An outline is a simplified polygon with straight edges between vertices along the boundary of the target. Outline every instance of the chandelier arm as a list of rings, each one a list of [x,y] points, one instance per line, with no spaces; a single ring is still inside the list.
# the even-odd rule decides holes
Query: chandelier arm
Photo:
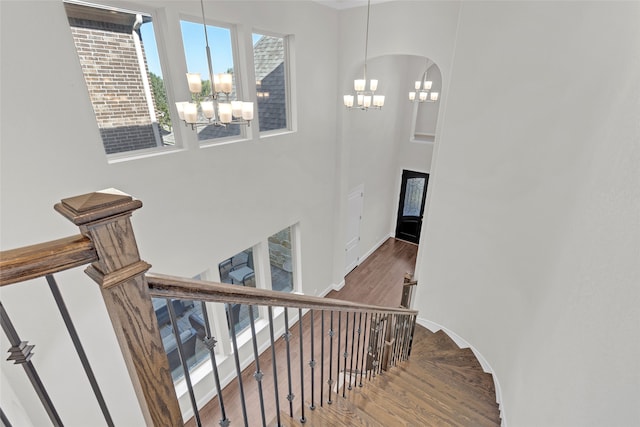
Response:
[[[217,98],[215,90],[214,76],[211,55],[210,47],[208,37],[204,5],[204,0],[201,0],[201,6],[203,25],[205,38],[207,61],[210,80],[210,92],[211,100],[215,102]],[[214,122],[218,122],[219,118],[217,108],[214,108],[213,111],[214,116],[213,119]]]

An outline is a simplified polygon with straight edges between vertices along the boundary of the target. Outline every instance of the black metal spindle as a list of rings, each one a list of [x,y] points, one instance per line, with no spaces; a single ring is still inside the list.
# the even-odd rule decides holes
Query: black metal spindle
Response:
[[[388,338],[390,345],[388,360],[389,366],[392,367],[394,366],[394,349],[396,344],[395,337],[395,314],[389,314],[389,318],[388,333],[389,333]]]
[[[332,378],[333,356],[333,340],[334,332],[333,328],[334,324],[334,320],[333,310],[330,313],[330,319],[329,340],[329,368],[328,391],[328,399],[327,403],[332,404],[331,396],[332,394],[332,386],[333,382]]]
[[[12,425],[8,418],[2,409],[1,407],[0,410],[0,420],[3,424],[3,427],[12,427]]]
[[[352,384],[353,368],[354,356],[353,358],[354,353],[355,333],[355,326],[356,312],[354,312],[353,315],[352,330],[351,351],[350,365],[349,374],[349,384],[348,389],[352,391]],[[356,364],[356,368],[357,370],[357,366]]]
[[[357,384],[358,376],[358,369],[360,354],[360,344],[361,338],[362,316],[362,312],[360,312],[359,315],[358,325],[357,334],[358,332],[357,343],[356,357],[355,368],[355,373],[354,386],[358,385]]]
[[[402,359],[406,361],[406,356],[408,345],[408,331],[407,333],[408,327],[408,317],[405,315],[403,319],[402,327],[403,329],[403,333],[402,331],[403,337],[403,342]]]
[[[232,305],[228,303],[226,309],[229,314],[230,322],[230,334],[234,356],[234,360],[239,387],[239,390],[244,423],[245,427],[248,427],[248,418],[246,409],[246,405],[241,366],[240,365],[235,327],[236,319],[233,313]]]
[[[30,360],[33,355],[31,351],[35,345],[30,345],[25,341],[21,340],[1,302],[0,303],[0,319],[2,327],[11,345],[9,351],[12,355],[6,360],[13,360],[15,364],[21,364],[23,368],[51,421],[55,427],[64,426],[35,368]]]
[[[364,331],[362,335],[362,358],[360,362],[361,366],[360,371],[360,376],[359,387],[363,387],[362,377],[364,373],[365,363],[366,356],[368,355],[367,344],[368,344],[367,339],[367,327],[368,315],[368,311],[365,314],[364,327],[363,325]]]
[[[337,346],[337,370],[336,379],[337,383],[336,390],[336,394],[337,396],[339,392],[338,388],[339,388],[340,365],[341,351],[340,353],[341,345],[341,338],[342,330],[341,325],[342,313],[340,310],[338,313],[338,323]]]
[[[403,360],[407,360],[408,341],[408,337],[409,321],[408,316],[405,316],[403,324]]]
[[[345,347],[343,355],[344,356],[343,383],[342,392],[343,398],[346,397],[346,379],[348,374],[347,369],[347,359],[349,355],[348,352],[348,340],[349,318],[349,314],[347,311],[345,314],[346,321],[345,330]]]
[[[65,324],[82,365],[102,412],[108,426],[113,427],[114,424],[98,384],[90,364],[65,303],[55,279],[53,275],[46,275],[46,279]]]
[[[324,374],[324,349],[325,345],[324,343],[325,339],[324,328],[324,316],[325,312],[323,309],[321,312],[321,346],[320,369],[320,394],[319,398],[321,408],[323,405],[323,396]]]
[[[398,362],[398,350],[401,343],[399,335],[399,315],[395,314],[393,317],[393,339],[394,341],[392,355],[393,353],[393,357],[392,361],[394,366],[396,366]]]
[[[269,329],[271,345],[272,361],[273,375],[274,389],[275,403],[277,422],[276,426],[280,427],[281,425],[280,411],[279,400],[278,381],[276,359],[275,340],[273,324],[273,316],[272,307],[268,305]]]
[[[309,363],[311,374],[311,403],[309,407],[311,410],[315,410],[314,397],[314,382],[315,376],[314,372],[316,363],[314,349],[314,311],[310,309],[310,359]]]
[[[285,331],[283,335],[286,345],[287,364],[288,386],[288,391],[287,400],[289,401],[290,417],[293,417],[293,401],[295,397],[292,391],[291,363],[290,356],[290,344],[291,334],[289,330],[288,310],[287,307],[284,307]]]
[[[409,346],[407,354],[407,358],[410,356],[412,347],[413,340],[415,332],[415,329],[417,320],[417,316],[413,315],[415,316],[412,316],[411,328],[409,340]]]
[[[217,365],[215,349],[217,342],[212,335],[208,315],[206,308],[205,302],[201,300],[201,310],[205,327],[205,335],[203,342],[209,351],[210,355],[210,360],[212,365],[212,369],[218,400],[218,404],[220,409],[221,419],[219,423],[221,427],[228,427],[231,421],[227,419],[222,393],[222,389],[219,377],[219,373]]]
[[[382,369],[383,361],[382,361],[384,349],[385,337],[385,328],[386,314],[382,314],[380,320],[378,327],[378,336],[377,359],[377,373],[380,374],[382,373]]]
[[[403,328],[404,320],[404,315],[400,315],[402,316],[399,316],[398,325],[398,332],[399,340],[400,340],[398,352],[398,357],[397,355],[398,360],[403,361],[404,342],[405,338],[404,333],[404,326]]]
[[[299,343],[300,353],[299,357],[300,363],[300,373],[301,395],[301,400],[300,398],[301,406],[301,415],[300,422],[305,424],[306,420],[305,415],[304,390],[304,367],[303,344],[303,334],[302,309],[300,308],[298,309],[299,339]]]
[[[197,426],[202,426],[198,408],[194,393],[189,370],[187,363],[186,356],[182,342],[180,338],[180,333],[172,300],[167,298],[166,301],[169,317],[172,329],[177,346],[178,353],[181,363],[193,411],[194,411],[194,416]]]
[[[371,378],[377,375],[378,346],[379,338],[379,330],[380,320],[382,315],[378,312],[376,315],[376,320],[374,326],[374,334],[372,342],[372,360]]]
[[[254,356],[255,365],[255,369],[254,378],[257,383],[260,407],[262,423],[263,427],[266,427],[266,420],[264,404],[264,399],[262,385],[263,374],[260,368],[259,354],[258,350],[256,333],[255,326],[255,321],[253,311],[253,305],[248,305],[249,313],[250,327],[252,339]]]

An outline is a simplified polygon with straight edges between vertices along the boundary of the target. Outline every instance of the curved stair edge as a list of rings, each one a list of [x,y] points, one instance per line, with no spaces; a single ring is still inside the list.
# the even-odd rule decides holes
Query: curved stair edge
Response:
[[[502,396],[500,384],[497,375],[485,357],[471,344],[459,335],[445,327],[433,321],[418,316],[416,323],[424,327],[433,333],[440,331],[444,332],[459,348],[469,348],[473,353],[480,364],[484,372],[492,375],[495,388],[496,402],[499,406],[501,422],[501,427],[507,427],[504,405],[502,403]]]

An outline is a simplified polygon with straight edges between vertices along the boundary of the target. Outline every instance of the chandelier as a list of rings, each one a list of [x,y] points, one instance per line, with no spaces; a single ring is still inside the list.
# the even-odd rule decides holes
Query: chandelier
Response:
[[[409,100],[415,102],[434,102],[438,100],[439,94],[440,93],[432,91],[433,82],[428,79],[429,60],[427,63],[427,68],[424,72],[421,80],[415,82],[415,86],[414,84],[415,91],[409,92]]]
[[[205,37],[210,86],[208,94],[202,94],[203,84],[200,73],[187,73],[187,83],[192,96],[192,101],[175,102],[179,118],[195,130],[199,126],[211,126],[223,127],[229,124],[249,125],[253,118],[254,108],[253,102],[231,101],[229,99],[233,89],[233,76],[229,73],[220,73],[214,75],[209,44],[203,0],[201,0],[202,17]],[[220,102],[222,94],[225,102]]]
[[[367,11],[364,63],[363,78],[354,80],[354,87],[355,95],[350,94],[344,95],[343,100],[345,106],[349,109],[358,109],[362,110],[375,109],[381,109],[384,104],[385,96],[375,94],[378,84],[378,80],[372,79],[369,80],[369,86],[367,91],[367,57],[368,49],[369,27],[370,5],[370,0],[368,0]]]

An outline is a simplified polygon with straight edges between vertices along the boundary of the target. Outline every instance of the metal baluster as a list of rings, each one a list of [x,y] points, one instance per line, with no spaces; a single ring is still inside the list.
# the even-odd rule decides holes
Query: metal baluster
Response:
[[[362,316],[362,312],[359,313],[358,327],[357,331],[358,333],[356,357],[355,370],[355,375],[354,386],[358,385],[357,384],[358,376],[358,369],[360,354],[360,344],[361,338]]]
[[[315,409],[314,400],[314,371],[316,363],[314,351],[314,311],[310,309],[310,321],[311,325],[310,330],[311,335],[310,344],[310,349],[311,357],[309,363],[310,368],[311,372],[311,404],[309,408],[313,411]]]
[[[330,347],[329,352],[329,368],[328,391],[328,399],[327,403],[332,404],[331,396],[332,392],[332,386],[333,382],[332,377],[333,355],[333,340],[334,332],[333,328],[334,324],[333,317],[333,310],[330,313],[330,323],[329,338],[330,336],[329,343]]]
[[[361,363],[359,387],[363,387],[362,377],[363,377],[365,365],[365,361],[366,357],[365,357],[368,353],[366,345],[368,343],[366,342],[367,336],[367,330],[368,312],[365,313],[364,328],[364,332],[362,335],[362,347],[363,351],[362,358],[360,362]]]
[[[369,323],[368,331],[367,354],[366,366],[367,368],[367,373],[366,377],[370,380],[371,379],[371,375],[373,364],[373,345],[372,347],[373,339],[375,334],[374,329],[375,318],[377,315],[376,313],[372,313]]]
[[[302,309],[299,307],[299,322],[299,333],[300,361],[300,373],[301,395],[301,415],[300,422],[305,424],[306,420],[305,416],[304,389],[304,372],[303,339]]]
[[[376,313],[376,317],[372,331],[373,331],[373,336],[371,340],[372,356],[372,366],[371,370],[370,379],[376,376],[377,372],[377,347],[379,339],[379,324],[381,316],[381,313]]]
[[[67,308],[54,277],[51,275],[46,275],[46,279],[65,324],[72,341],[93,391],[96,398],[101,409],[107,425],[113,427],[114,424],[107,407],[100,389],[78,335]]]
[[[384,361],[384,351],[387,341],[387,325],[389,321],[389,315],[385,314],[382,318],[382,323],[380,326],[380,362],[378,365],[378,373],[381,374],[383,373]]]
[[[201,314],[202,312],[205,328],[206,337],[202,341],[209,351],[214,379],[221,416],[219,423],[221,427],[228,427],[231,421],[227,419],[222,393],[222,390],[219,378],[219,374],[216,359],[215,348],[217,341],[212,336],[208,315],[206,308],[205,302],[201,300]]]
[[[341,311],[339,311],[338,314],[338,324],[337,345],[337,369],[336,382],[337,380],[336,396],[339,392],[338,389],[339,385],[340,365],[340,360],[341,352],[340,354],[341,342],[341,331],[342,333],[341,324]]]
[[[344,363],[343,386],[343,390],[342,394],[343,398],[346,397],[346,378],[348,373],[347,370],[347,359],[349,355],[348,352],[348,338],[349,318],[349,314],[347,311],[345,314],[346,321],[345,330],[345,347],[343,355],[344,357]]]
[[[248,427],[248,418],[246,408],[246,404],[243,384],[242,377],[242,373],[240,365],[237,342],[235,327],[236,319],[233,313],[232,306],[231,304],[226,304],[226,309],[229,314],[230,322],[230,333],[232,344],[233,351],[234,355],[234,359],[238,382],[239,388],[240,397],[244,423],[245,427]]]
[[[324,328],[324,316],[325,312],[323,309],[321,312],[321,346],[320,369],[320,406],[323,407],[323,395],[324,373],[324,349],[325,345],[324,343],[325,339]]]
[[[181,363],[192,407],[194,412],[194,416],[197,426],[202,426],[198,408],[194,393],[189,370],[183,345],[180,336],[180,332],[178,327],[177,318],[173,305],[172,299],[166,298],[166,302],[172,329],[177,346],[178,353]]]
[[[280,410],[279,403],[278,378],[277,373],[276,358],[275,341],[273,325],[273,316],[272,307],[268,305],[269,328],[271,345],[274,386],[275,405],[276,411],[277,423],[277,427],[281,426]]]
[[[3,427],[12,427],[12,425],[8,418],[2,409],[1,407],[0,410],[0,420],[2,423]]]
[[[289,401],[290,417],[293,417],[293,401],[295,397],[292,391],[291,365],[290,354],[290,344],[291,334],[289,330],[288,309],[284,306],[285,329],[285,333],[283,335],[286,345],[287,363],[288,385],[288,391],[287,400]]]
[[[412,316],[411,325],[411,329],[409,342],[409,346],[407,354],[407,358],[410,356],[412,347],[413,340],[415,332],[415,328],[417,319],[417,316],[413,315],[415,316]]]
[[[411,321],[409,316],[407,316],[406,324],[405,327],[406,331],[405,336],[405,361],[408,357],[409,343],[410,327],[410,323]]]
[[[31,352],[35,345],[30,345],[25,341],[21,340],[1,302],[0,303],[0,319],[2,327],[11,345],[9,351],[11,355],[7,360],[13,360],[15,364],[21,364],[23,368],[51,421],[55,427],[61,427],[63,424],[37,372],[30,359],[34,355]]]
[[[399,328],[399,319],[400,315],[394,314],[393,319],[393,335],[394,339],[393,352],[393,365],[396,366],[398,362],[398,351],[401,341],[400,343]]]
[[[352,386],[353,364],[354,360],[353,356],[354,354],[355,332],[355,326],[356,312],[354,312],[353,315],[353,319],[351,348],[350,368],[349,373],[349,384],[348,389],[352,391]],[[356,366],[356,371],[357,369],[357,364]],[[356,374],[357,376],[357,371]]]
[[[260,368],[259,357],[255,327],[255,323],[253,311],[253,305],[248,305],[249,311],[250,326],[252,338],[254,355],[255,364],[256,370],[254,374],[254,377],[257,382],[259,399],[261,414],[262,423],[263,427],[266,427],[266,418],[265,413],[263,392],[262,385],[263,374]]]
[[[384,348],[385,338],[385,326],[387,314],[384,315],[381,315],[380,322],[378,326],[378,337],[377,358],[378,362],[377,367],[377,372],[379,375],[382,374],[382,370],[383,360],[382,362]]]
[[[399,317],[397,330],[399,331],[397,333],[399,341],[398,356],[397,355],[398,360],[402,361],[404,360],[403,356],[404,352],[404,342],[405,338],[404,333],[404,315],[400,315]]]
[[[379,326],[378,349],[377,353],[378,357],[377,373],[382,375],[383,357],[384,352],[385,334],[385,326],[386,314],[381,316],[381,320]]]
[[[403,360],[406,360],[406,354],[408,345],[407,344],[407,331],[408,319],[406,315],[405,315],[403,319],[403,325],[402,323],[403,331],[403,352],[402,354]]]
[[[389,352],[389,358],[388,362],[390,367],[394,367],[394,351],[396,343],[395,334],[395,314],[389,314],[389,324],[388,328],[389,334],[389,338],[391,345]]]

